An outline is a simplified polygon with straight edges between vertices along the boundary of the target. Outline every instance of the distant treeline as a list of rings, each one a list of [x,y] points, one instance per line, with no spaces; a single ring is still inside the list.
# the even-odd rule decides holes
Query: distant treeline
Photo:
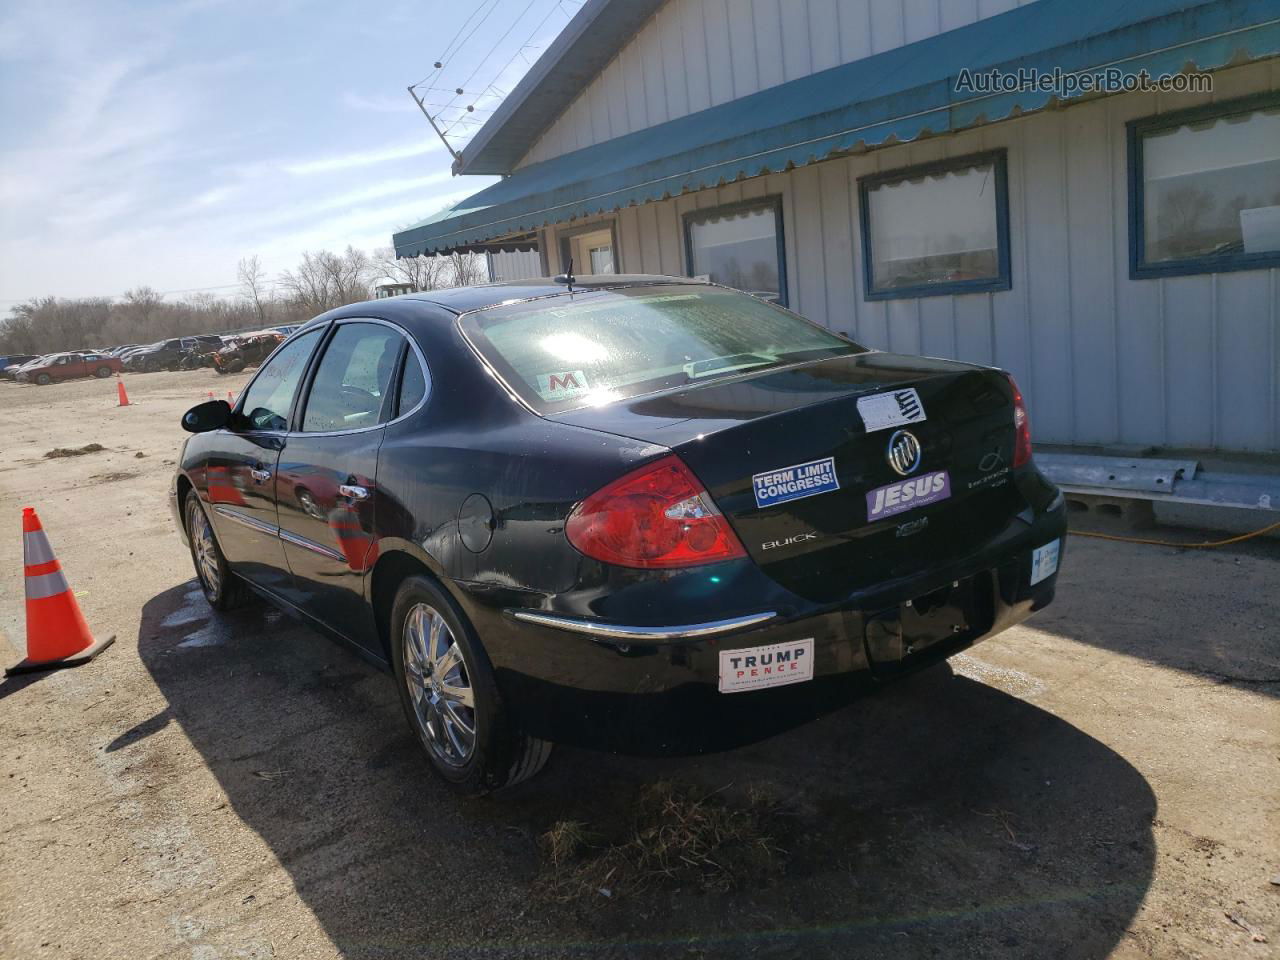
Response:
[[[41,354],[67,350],[105,348],[134,343],[148,343],[170,337],[299,323],[332,308],[371,298],[378,282],[406,283],[419,290],[474,284],[487,279],[483,258],[470,254],[397,260],[389,249],[370,254],[349,247],[339,254],[326,251],[304,253],[298,267],[269,280],[255,255],[240,261],[238,268],[239,291],[232,298],[200,293],[173,300],[146,286],[130,290],[121,298],[66,298],[54,296],[35,298],[11,308],[8,317],[0,320],[0,354]]]

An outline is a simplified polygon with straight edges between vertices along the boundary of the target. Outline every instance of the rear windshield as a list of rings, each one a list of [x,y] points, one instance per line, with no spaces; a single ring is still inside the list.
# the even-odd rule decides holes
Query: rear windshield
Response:
[[[624,289],[586,291],[540,301],[498,307],[464,315],[460,322],[469,339],[515,392],[540,413],[555,412],[797,363],[865,351],[865,349],[764,300],[720,288],[685,285],[654,285]]]

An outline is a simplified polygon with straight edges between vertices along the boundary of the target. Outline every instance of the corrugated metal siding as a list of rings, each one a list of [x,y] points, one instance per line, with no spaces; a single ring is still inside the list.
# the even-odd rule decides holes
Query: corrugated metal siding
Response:
[[[524,251],[522,252],[500,252],[489,254],[491,270],[491,279],[495,281],[505,281],[535,278],[543,276],[541,254],[537,251]]]
[[[532,146],[519,166],[560,155],[716,105],[803,76],[902,46],[1004,12],[1034,0],[669,0]]]
[[[1124,95],[962,133],[825,162],[618,212],[619,261],[624,272],[684,274],[682,213],[773,193],[782,195],[791,308],[874,347],[993,364],[1012,370],[1028,395],[1037,440],[1058,443],[1154,445],[1280,451],[1280,269],[1133,281],[1128,278],[1126,120],[1280,87],[1280,60],[1219,72],[1212,97]],[[1008,149],[1012,290],[997,293],[866,302],[855,181],[864,174],[995,148]],[[552,270],[559,270],[553,241],[547,245]]]

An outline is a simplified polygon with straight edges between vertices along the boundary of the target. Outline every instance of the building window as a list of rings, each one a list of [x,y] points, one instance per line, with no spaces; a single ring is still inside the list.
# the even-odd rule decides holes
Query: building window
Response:
[[[1131,277],[1140,278],[1261,268],[1280,264],[1280,94],[1270,93],[1129,122]]]
[[[863,244],[866,298],[870,300],[917,297],[1010,289],[1007,171],[1005,151],[994,151],[859,178],[860,213]]]
[[[785,306],[787,299],[781,197],[775,196],[686,213],[684,220],[688,274],[715,282]]]
[[[586,275],[613,274],[618,273],[616,255],[617,246],[613,222],[608,222],[559,232],[561,271],[567,271],[572,260],[574,275]]]

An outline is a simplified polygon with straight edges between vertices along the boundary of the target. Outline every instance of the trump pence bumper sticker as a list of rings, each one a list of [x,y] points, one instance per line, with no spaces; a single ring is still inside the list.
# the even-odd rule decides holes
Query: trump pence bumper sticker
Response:
[[[813,678],[814,638],[809,638],[790,642],[740,649],[719,651],[719,693],[739,692],[806,681]]]

